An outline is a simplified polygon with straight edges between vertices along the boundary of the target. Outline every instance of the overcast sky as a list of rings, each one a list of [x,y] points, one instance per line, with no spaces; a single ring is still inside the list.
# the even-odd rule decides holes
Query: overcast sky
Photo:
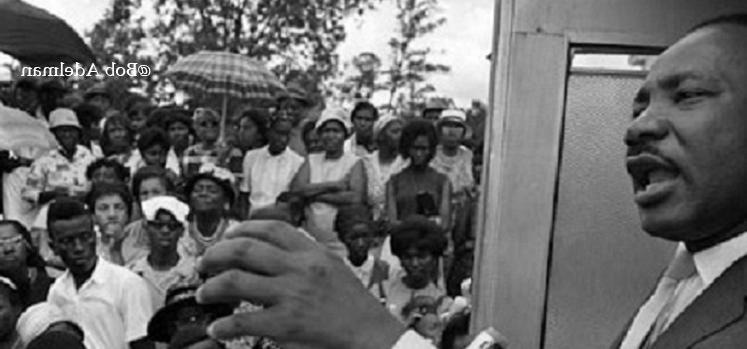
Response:
[[[491,47],[493,20],[493,2],[485,0],[441,0],[442,15],[447,18],[446,24],[420,42],[431,47],[434,52],[433,61],[451,66],[451,72],[446,75],[432,77],[432,82],[440,94],[454,98],[459,106],[468,107],[471,100],[477,98],[487,102],[490,63],[485,57],[489,54]],[[366,13],[363,17],[349,20],[347,24],[348,36],[338,49],[342,60],[347,60],[358,53],[368,51],[377,53],[386,63],[389,59],[389,50],[387,43],[395,29],[394,7],[391,0],[383,0],[377,10]],[[25,0],[62,18],[81,34],[92,28],[93,24],[101,18],[110,1],[104,0]]]

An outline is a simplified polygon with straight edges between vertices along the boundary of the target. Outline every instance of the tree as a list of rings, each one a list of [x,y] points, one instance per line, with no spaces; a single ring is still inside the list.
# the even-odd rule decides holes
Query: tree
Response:
[[[428,75],[436,73],[446,73],[451,70],[448,66],[434,63],[429,60],[430,48],[419,48],[415,46],[416,40],[431,33],[446,22],[446,18],[438,15],[438,0],[396,0],[398,25],[397,35],[388,42],[392,52],[392,64],[390,70],[386,72],[389,78],[386,84],[390,95],[389,100],[391,105],[399,105],[400,109],[405,108],[411,110],[415,109],[418,104],[422,104],[425,94],[434,90],[427,82]]]
[[[282,78],[292,72],[302,71],[318,82],[334,73],[337,65],[336,47],[345,37],[343,22],[345,16],[362,12],[373,7],[375,0],[297,0],[291,1],[269,0],[115,0],[104,16],[87,35],[90,40],[92,49],[101,62],[112,62],[123,64],[132,62],[150,65],[152,73],[149,77],[133,77],[134,84],[151,93],[162,86],[162,77],[167,68],[180,57],[202,50],[218,50],[244,54],[263,61],[269,61],[274,71]]]

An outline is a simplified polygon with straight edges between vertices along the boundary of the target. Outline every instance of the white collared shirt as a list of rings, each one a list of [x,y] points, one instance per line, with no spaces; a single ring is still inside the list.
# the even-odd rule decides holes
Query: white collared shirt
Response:
[[[47,301],[58,306],[82,328],[85,334],[84,344],[88,348],[129,349],[128,343],[142,338],[147,335],[147,325],[154,312],[146,284],[140,277],[123,267],[115,265],[99,257],[91,277],[77,290],[72,275],[69,270],[59,277],[51,287],[48,296]]]
[[[747,232],[709,248],[695,253],[692,257],[695,267],[696,273],[689,277],[678,281],[674,289],[674,303],[669,317],[664,325],[664,330],[706,289],[735,262],[747,254]],[[660,281],[654,293],[638,311],[620,347],[626,349],[639,348],[646,335],[655,322],[658,315],[662,310],[669,297],[665,293],[666,283],[677,282],[665,276]],[[687,253],[685,243],[679,243],[675,255]]]
[[[305,160],[288,147],[280,154],[273,156],[269,151],[269,145],[265,147],[249,151],[245,156],[243,160],[243,178],[240,188],[242,192],[250,193],[249,200],[252,211],[275,204],[277,198],[281,193],[289,190],[291,182]]]

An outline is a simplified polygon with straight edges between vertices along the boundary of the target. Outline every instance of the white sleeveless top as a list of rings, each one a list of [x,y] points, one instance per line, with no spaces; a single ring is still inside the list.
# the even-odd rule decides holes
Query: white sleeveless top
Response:
[[[331,181],[339,181],[349,175],[353,167],[359,160],[357,156],[349,152],[344,152],[341,158],[335,159],[326,159],[324,153],[316,154],[309,154],[308,159],[310,171],[310,183],[319,183]],[[338,210],[335,206],[324,203],[314,202],[307,207],[305,229],[319,242],[325,244],[338,242],[337,234],[334,231],[334,222]]]

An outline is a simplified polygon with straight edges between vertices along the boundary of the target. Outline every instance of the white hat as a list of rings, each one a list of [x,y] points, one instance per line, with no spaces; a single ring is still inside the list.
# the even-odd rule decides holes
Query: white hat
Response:
[[[185,226],[187,223],[187,216],[189,212],[189,206],[176,198],[171,196],[155,196],[141,203],[143,214],[146,220],[151,221],[156,219],[156,216],[159,210],[164,210],[174,215],[177,220]]]
[[[315,127],[317,131],[326,123],[330,121],[338,121],[343,124],[346,134],[349,135],[351,131],[351,124],[348,119],[348,115],[345,110],[340,107],[334,106],[329,106],[324,109],[320,117],[317,121]]]
[[[380,117],[374,124],[373,129],[373,134],[374,140],[378,139],[379,134],[392,122],[397,121],[402,121],[401,119],[392,113],[386,113]]]
[[[81,127],[77,117],[74,111],[70,109],[66,108],[57,108],[50,113],[49,118],[49,128],[52,129],[63,126],[72,126],[81,129]]]
[[[64,314],[63,310],[51,303],[47,302],[42,302],[28,307],[19,317],[16,324],[16,329],[19,337],[22,343],[26,344],[48,329],[50,325],[64,321],[72,321],[72,319]]]
[[[456,109],[447,109],[442,111],[438,121],[439,123],[446,122],[454,122],[462,124],[466,123],[466,114],[462,110]]]

